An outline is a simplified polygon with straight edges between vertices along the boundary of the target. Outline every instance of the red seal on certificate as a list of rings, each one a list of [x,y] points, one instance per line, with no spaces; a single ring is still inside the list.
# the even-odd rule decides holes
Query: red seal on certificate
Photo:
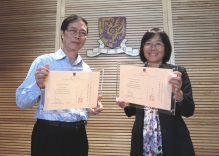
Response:
[[[78,103],[83,103],[83,98],[78,98]]]
[[[155,97],[152,95],[150,95],[149,98],[150,101],[155,101]]]

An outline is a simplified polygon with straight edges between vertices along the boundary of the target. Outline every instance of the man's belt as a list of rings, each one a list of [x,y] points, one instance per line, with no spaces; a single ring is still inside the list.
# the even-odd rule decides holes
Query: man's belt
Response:
[[[37,122],[49,125],[58,127],[71,128],[82,128],[86,126],[87,125],[87,121],[70,122],[53,121],[45,120],[41,119],[37,119]]]

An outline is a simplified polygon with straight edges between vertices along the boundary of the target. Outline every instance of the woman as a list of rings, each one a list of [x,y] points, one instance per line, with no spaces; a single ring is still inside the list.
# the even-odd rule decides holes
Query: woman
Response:
[[[195,107],[192,94],[192,90],[191,86],[190,81],[185,68],[178,66],[178,71],[173,72],[178,76],[170,79],[169,83],[171,83],[173,87],[173,92],[175,92],[176,104],[175,116],[167,114],[161,113],[161,110],[149,107],[145,107],[145,109],[142,109],[134,107],[130,107],[128,102],[123,101],[119,101],[118,97],[116,101],[119,106],[124,109],[125,113],[129,117],[136,115],[135,121],[132,132],[131,149],[130,156],[195,156],[193,145],[190,137],[188,129],[182,117],[189,117],[193,115]],[[142,62],[146,63],[145,67],[149,65],[155,67],[159,64],[164,64],[169,68],[173,68],[174,66],[166,63],[170,58],[172,49],[171,44],[169,38],[166,33],[158,28],[153,28],[145,33],[141,41],[140,52],[140,58]]]

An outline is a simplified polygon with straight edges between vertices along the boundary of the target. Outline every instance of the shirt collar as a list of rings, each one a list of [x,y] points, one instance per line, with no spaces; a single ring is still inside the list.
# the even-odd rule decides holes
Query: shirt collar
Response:
[[[62,58],[68,57],[66,55],[61,48],[53,55],[54,59],[59,60],[64,59]],[[74,63],[74,65],[75,65],[79,64],[82,60],[81,56],[78,54],[77,53],[76,59]]]

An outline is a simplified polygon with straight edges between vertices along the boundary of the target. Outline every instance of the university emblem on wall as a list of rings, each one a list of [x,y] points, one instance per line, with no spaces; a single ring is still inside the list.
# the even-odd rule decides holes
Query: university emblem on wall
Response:
[[[126,35],[126,18],[124,17],[108,17],[104,18],[100,18],[99,21],[99,35],[102,42],[107,46],[111,48],[114,48],[120,45],[120,44],[125,37]]]
[[[100,44],[98,48],[94,48],[93,50],[88,50],[86,55],[90,57],[99,55],[101,53],[107,54],[111,54],[126,53],[127,55],[136,56],[139,54],[139,50],[137,49],[132,49],[132,47],[126,47],[125,43],[127,40],[125,39],[126,33],[126,17],[103,17],[105,18],[100,18],[98,22],[99,26],[99,35],[100,39],[98,40],[99,44]]]

